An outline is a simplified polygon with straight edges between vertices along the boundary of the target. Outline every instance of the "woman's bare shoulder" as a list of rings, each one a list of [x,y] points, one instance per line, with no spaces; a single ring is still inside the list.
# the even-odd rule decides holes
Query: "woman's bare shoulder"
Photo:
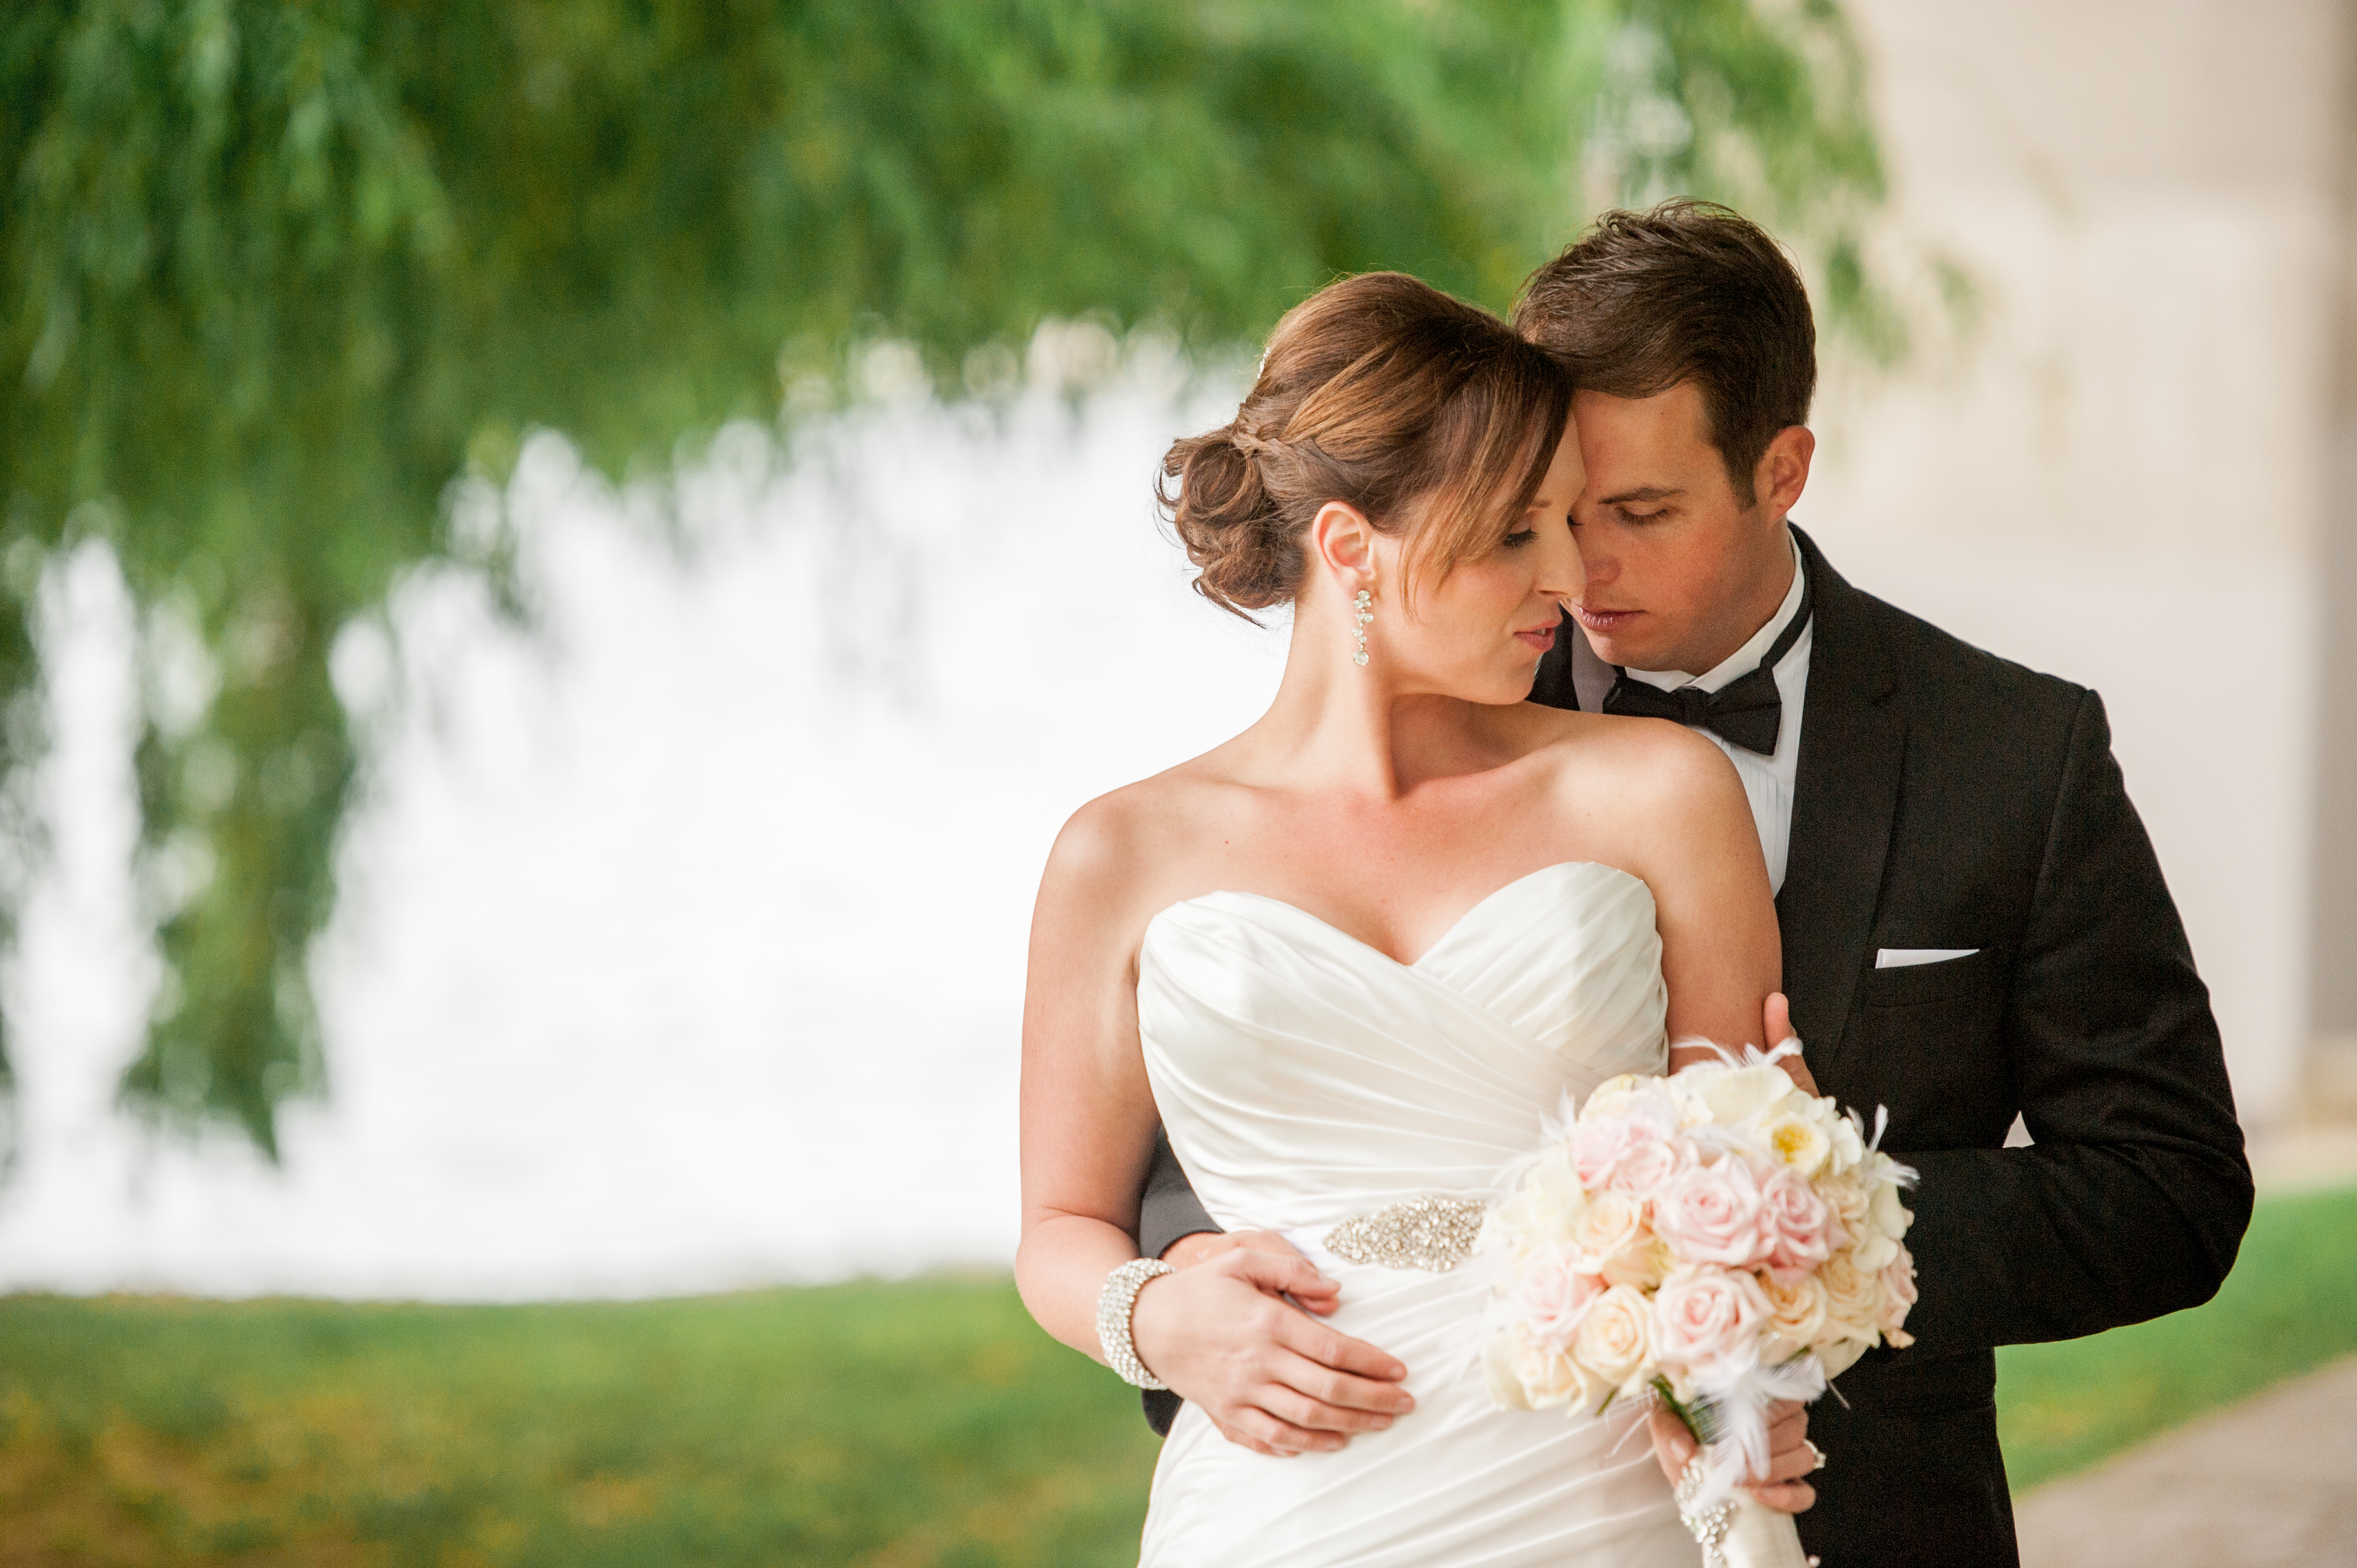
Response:
[[[1527,703],[1525,720],[1537,748],[1577,787],[1637,794],[1658,805],[1672,800],[1722,799],[1729,787],[1740,797],[1740,782],[1726,755],[1705,735],[1666,720],[1562,711]]]
[[[1076,811],[1058,833],[1042,883],[1041,898],[1079,901],[1099,916],[1126,925],[1131,905],[1153,900],[1163,884],[1177,879],[1185,853],[1217,824],[1238,788],[1217,750],[1091,800]]]

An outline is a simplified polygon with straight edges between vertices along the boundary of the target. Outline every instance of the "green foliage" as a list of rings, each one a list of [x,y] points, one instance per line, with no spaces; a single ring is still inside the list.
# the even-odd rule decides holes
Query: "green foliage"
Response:
[[[608,475],[657,474],[729,419],[767,421],[840,397],[863,343],[905,341],[945,395],[989,394],[1042,321],[1086,316],[1217,349],[1254,340],[1288,304],[1339,272],[1399,266],[1498,306],[1598,201],[1687,191],[1744,204],[1801,247],[1837,324],[1887,338],[1857,259],[1858,227],[1881,193],[1851,38],[1826,0],[1297,0],[1283,6],[1223,0],[84,0],[10,7],[0,20],[0,485],[10,569],[0,575],[0,703],[26,712],[38,678],[27,618],[41,559],[84,538],[110,544],[145,617],[152,680],[138,754],[145,866],[167,979],[126,1091],[172,1117],[227,1116],[274,1152],[275,1105],[322,1079],[306,953],[332,908],[336,833],[355,795],[353,736],[327,672],[335,640],[419,563],[453,560],[500,578],[500,548],[452,532],[447,490],[465,473],[500,481],[530,429],[561,430]],[[39,756],[35,727],[12,721],[0,736],[0,777],[18,778]]]
[[[1587,114],[1574,128],[1579,140],[1586,207],[1647,206],[1675,195],[1699,196],[1726,202],[1767,226],[1803,253],[1821,322],[1875,358],[1889,361],[1904,348],[1903,323],[1869,273],[1865,257],[1866,229],[1886,195],[1878,148],[1866,109],[1863,54],[1834,0],[1757,4],[1752,0],[1631,0],[1621,6],[1575,6],[1569,57]]]
[[[0,1502],[12,1563],[145,1564],[480,1563],[504,1568],[662,1563],[1108,1564],[1132,1562],[1156,1449],[1130,1390],[1037,1330],[1006,1281],[936,1279],[641,1304],[471,1307],[0,1298]],[[2357,1348],[2357,1191],[2263,1201],[2233,1278],[2211,1305],[2088,1340],[2002,1350],[1999,1416],[2012,1483],[2019,1491]]]

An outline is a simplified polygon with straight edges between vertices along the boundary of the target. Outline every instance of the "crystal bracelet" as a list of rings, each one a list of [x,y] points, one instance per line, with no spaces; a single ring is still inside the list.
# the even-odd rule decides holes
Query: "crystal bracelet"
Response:
[[[1109,1366],[1126,1381],[1142,1389],[1157,1391],[1168,1386],[1152,1374],[1136,1355],[1132,1337],[1132,1315],[1137,1295],[1146,1281],[1176,1272],[1172,1265],[1158,1260],[1139,1258],[1111,1271],[1101,1294],[1096,1323],[1099,1339]]]

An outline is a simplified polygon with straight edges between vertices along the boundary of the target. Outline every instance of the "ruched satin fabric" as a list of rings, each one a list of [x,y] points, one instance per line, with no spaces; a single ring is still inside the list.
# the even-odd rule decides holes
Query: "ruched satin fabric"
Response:
[[[1344,1262],[1319,1243],[1341,1219],[1426,1194],[1495,1201],[1511,1170],[1538,1148],[1544,1120],[1611,1075],[1663,1069],[1665,996],[1651,890],[1614,867],[1567,862],[1525,875],[1480,902],[1414,965],[1404,965],[1292,906],[1258,895],[1222,891],[1171,906],[1150,923],[1139,955],[1138,1015],[1145,1059],[1165,1128],[1201,1203],[1224,1229],[1281,1230],[1342,1289],[1333,1326],[1400,1357],[1417,1408],[1384,1433],[1358,1434],[1340,1453],[1275,1459],[1228,1443],[1193,1404],[1182,1409],[1157,1465],[1141,1560],[1151,1568],[1420,1568],[1424,1565],[1687,1568],[1698,1562],[1635,1412],[1596,1419],[1496,1410],[1486,1393],[1480,1361],[1493,1267],[1480,1258],[1443,1274]]]

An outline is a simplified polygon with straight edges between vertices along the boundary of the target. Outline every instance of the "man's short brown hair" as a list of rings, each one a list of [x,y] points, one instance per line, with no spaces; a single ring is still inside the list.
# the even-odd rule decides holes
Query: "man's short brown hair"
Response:
[[[1567,366],[1578,389],[1631,399],[1654,396],[1692,380],[1701,393],[1708,439],[1721,453],[1737,496],[1747,506],[1756,501],[1752,474],[1777,433],[1807,421],[1816,378],[1813,321],[1804,285],[1789,258],[1769,235],[1738,213],[1716,204],[1675,199],[1641,213],[1616,209],[1600,216],[1592,231],[1532,275],[1512,317],[1514,328]]]

